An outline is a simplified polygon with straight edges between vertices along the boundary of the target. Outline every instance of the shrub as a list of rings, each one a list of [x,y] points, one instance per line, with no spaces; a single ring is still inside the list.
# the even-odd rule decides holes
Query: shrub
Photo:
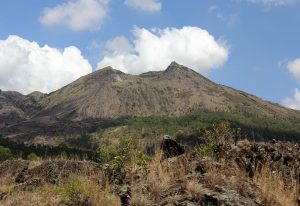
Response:
[[[10,149],[2,146],[0,146],[0,163],[4,162],[5,160],[12,159],[13,156]]]
[[[138,151],[136,155],[135,164],[137,164],[139,166],[145,166],[149,164],[149,163],[152,159],[151,157],[146,154],[144,154],[146,153],[142,151]]]
[[[36,161],[40,159],[36,154],[32,152],[33,153],[31,153],[28,155],[27,155],[26,159],[32,161]]]
[[[151,160],[150,156],[149,156],[142,151],[137,149],[137,144],[135,139],[129,136],[128,137],[122,138],[117,146],[111,147],[113,146],[102,146],[98,148],[97,157],[98,161],[102,164],[110,164],[114,165],[123,166],[126,164],[133,164],[141,166],[144,166],[148,164]]]
[[[67,180],[59,182],[55,185],[49,184],[45,184],[39,191],[39,196],[43,197],[44,203],[43,205],[99,205],[108,206],[112,206],[121,205],[118,197],[106,191],[101,189],[100,185],[95,181],[86,177],[71,175]],[[53,202],[54,199],[57,202],[54,204]]]
[[[197,152],[203,155],[212,155],[216,146],[220,145],[227,146],[231,145],[234,141],[240,134],[240,128],[237,129],[231,128],[229,122],[222,122],[216,125],[213,125],[212,129],[204,131],[204,134],[200,139],[203,143],[199,145],[195,148]]]
[[[99,147],[97,153],[98,161],[102,164],[112,164],[121,166],[132,161],[134,155],[134,151],[136,147],[135,141],[132,137],[128,136],[130,137],[125,137],[121,139],[118,145],[114,147],[107,147],[103,146]]]
[[[106,147],[102,146],[98,148],[97,153],[97,158],[98,162],[100,162],[102,164],[106,164],[111,163],[118,154],[118,150],[117,152],[116,148],[112,147]]]

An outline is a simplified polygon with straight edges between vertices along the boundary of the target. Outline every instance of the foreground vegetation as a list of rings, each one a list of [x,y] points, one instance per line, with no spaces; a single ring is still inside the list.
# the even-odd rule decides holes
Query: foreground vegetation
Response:
[[[300,171],[298,152],[299,148],[297,144],[277,142],[259,144],[245,140],[240,140],[243,131],[226,121],[214,125],[211,129],[204,130],[202,135],[198,137],[196,145],[186,147],[187,152],[180,156],[168,159],[163,159],[159,148],[155,147],[152,155],[143,141],[128,135],[118,141],[100,145],[96,152],[96,162],[81,160],[70,160],[70,157],[62,156],[49,159],[49,157],[41,157],[33,153],[28,154],[24,160],[11,160],[17,158],[8,148],[0,147],[1,160],[0,169],[0,205],[95,205],[106,206],[122,205],[144,206],[157,205],[184,205],[188,204],[197,205],[219,205],[224,204],[239,205],[290,206],[297,205],[300,190],[298,175]]]

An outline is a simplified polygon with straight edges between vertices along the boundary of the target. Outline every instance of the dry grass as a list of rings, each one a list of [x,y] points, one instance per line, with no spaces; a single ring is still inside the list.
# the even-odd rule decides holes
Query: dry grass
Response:
[[[157,199],[169,184],[171,181],[171,175],[169,175],[168,171],[164,170],[160,162],[160,155],[156,155],[156,156],[149,166],[149,174],[147,175],[146,182],[145,182],[148,186],[149,192],[151,196],[154,200]]]
[[[200,197],[207,192],[208,189],[203,187],[203,185],[197,182],[197,180],[193,179],[195,180],[188,180],[186,184],[186,191],[189,197],[192,198],[198,198]]]
[[[171,196],[169,196],[166,198],[166,202],[169,204],[174,205],[178,204],[181,199],[181,195],[177,194]]]
[[[146,168],[142,168],[132,164],[131,173],[131,199],[130,204],[133,206],[144,206],[159,205],[162,200],[162,194],[169,194],[163,197],[165,202],[176,205],[181,201],[183,196],[188,197],[189,199],[201,201],[205,199],[205,194],[210,194],[218,191],[216,186],[224,188],[224,191],[235,191],[239,199],[239,195],[248,198],[259,198],[264,206],[292,206],[297,205],[296,200],[299,196],[299,183],[295,177],[295,170],[290,171],[290,176],[284,176],[279,171],[272,169],[270,165],[263,165],[259,170],[254,170],[254,177],[250,178],[248,174],[243,167],[237,165],[235,158],[227,158],[219,159],[212,157],[190,157],[186,155],[175,158],[171,158],[165,161],[161,161],[161,154],[157,154]],[[71,176],[65,179],[61,179],[55,184],[47,184],[38,187],[31,192],[21,191],[10,192],[15,185],[13,177],[8,176],[0,177],[0,191],[11,193],[4,200],[0,201],[0,205],[42,205],[77,204],[87,201],[90,205],[101,206],[115,206],[120,205],[120,198],[112,193],[114,187],[100,172],[94,175],[84,173]],[[190,162],[196,162],[196,165],[201,164],[205,169],[205,175],[191,171]],[[232,150],[238,150],[249,147],[249,141],[242,141]],[[175,186],[174,192],[168,193],[170,186],[179,184],[183,188],[184,192],[177,192]],[[32,167],[41,164],[41,161],[31,162]],[[134,176],[134,171],[137,171],[140,176],[138,181]],[[103,178],[103,184],[97,183]],[[255,196],[249,196],[250,193]]]
[[[13,195],[9,195],[2,201],[0,203],[1,206],[23,206],[34,205],[38,206],[42,205],[46,205],[43,198],[36,192],[28,191],[21,191],[19,192],[14,192]],[[59,205],[59,202],[54,199],[53,199],[51,203],[51,205]]]
[[[169,159],[169,161],[161,162],[161,154],[156,154],[153,159],[147,167],[148,172],[141,181],[142,183],[137,183],[132,180],[132,194],[131,205],[141,205],[139,206],[147,205],[152,205],[156,203],[164,192],[165,192],[169,185],[172,185],[173,183],[184,182],[186,181],[187,169],[186,165],[184,164],[184,160],[178,159]],[[179,196],[175,194],[167,198],[169,203],[174,202],[174,203],[178,201]],[[145,186],[145,188],[140,188],[141,184]]]
[[[264,165],[261,171],[256,171],[253,178],[255,183],[257,184],[261,191],[264,205],[269,206],[277,205],[288,206],[293,206],[298,205],[296,201],[299,196],[299,184],[296,179],[292,177],[287,179],[283,177],[279,171],[273,170],[268,165]]]
[[[9,175],[4,175],[6,176],[1,176],[0,179],[0,191],[4,192],[5,193],[9,193],[11,192],[15,185],[15,181],[13,177]]]
[[[143,193],[136,192],[136,190],[137,189],[132,190],[135,191],[135,192],[133,192],[130,202],[131,206],[150,206],[152,202],[151,201],[148,196],[141,194]]]
[[[14,191],[13,193],[9,193],[4,200],[0,201],[0,205],[15,206],[42,205],[48,206],[57,205],[61,205],[61,203],[68,204],[79,204],[88,201],[89,205],[102,206],[117,206],[121,205],[119,197],[111,193],[107,190],[100,189],[100,185],[95,181],[91,178],[86,177],[82,176],[74,175],[56,184],[45,184],[41,186],[37,187],[32,191]],[[4,178],[1,178],[1,183],[0,191],[7,192],[11,192],[6,188],[10,188],[12,189],[15,185],[10,186],[7,181],[7,179],[5,183]]]

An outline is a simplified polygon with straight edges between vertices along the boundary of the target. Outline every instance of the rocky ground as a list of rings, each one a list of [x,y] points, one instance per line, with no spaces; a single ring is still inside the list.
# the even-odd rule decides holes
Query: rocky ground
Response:
[[[280,205],[284,206],[295,205],[300,205],[299,200],[300,148],[297,144],[274,141],[267,143],[251,143],[247,141],[241,141],[228,147],[220,146],[216,148],[214,156],[203,156],[191,151],[183,151],[179,145],[170,147],[162,147],[164,154],[156,156],[149,165],[142,167],[135,166],[121,167],[110,165],[99,165],[93,162],[69,160],[56,160],[30,161],[20,160],[6,161],[0,165],[0,205],[98,205],[102,206],[115,205],[152,205],[162,206],[229,205],[251,205],[255,206],[270,205]]]

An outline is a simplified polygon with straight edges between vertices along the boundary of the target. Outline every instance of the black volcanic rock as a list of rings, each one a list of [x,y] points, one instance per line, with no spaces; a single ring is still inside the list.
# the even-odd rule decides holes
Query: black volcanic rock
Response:
[[[167,135],[166,134],[163,138],[161,145],[161,149],[163,152],[163,158],[169,158],[178,156],[184,154],[184,152],[185,152],[183,147],[169,136]]]

